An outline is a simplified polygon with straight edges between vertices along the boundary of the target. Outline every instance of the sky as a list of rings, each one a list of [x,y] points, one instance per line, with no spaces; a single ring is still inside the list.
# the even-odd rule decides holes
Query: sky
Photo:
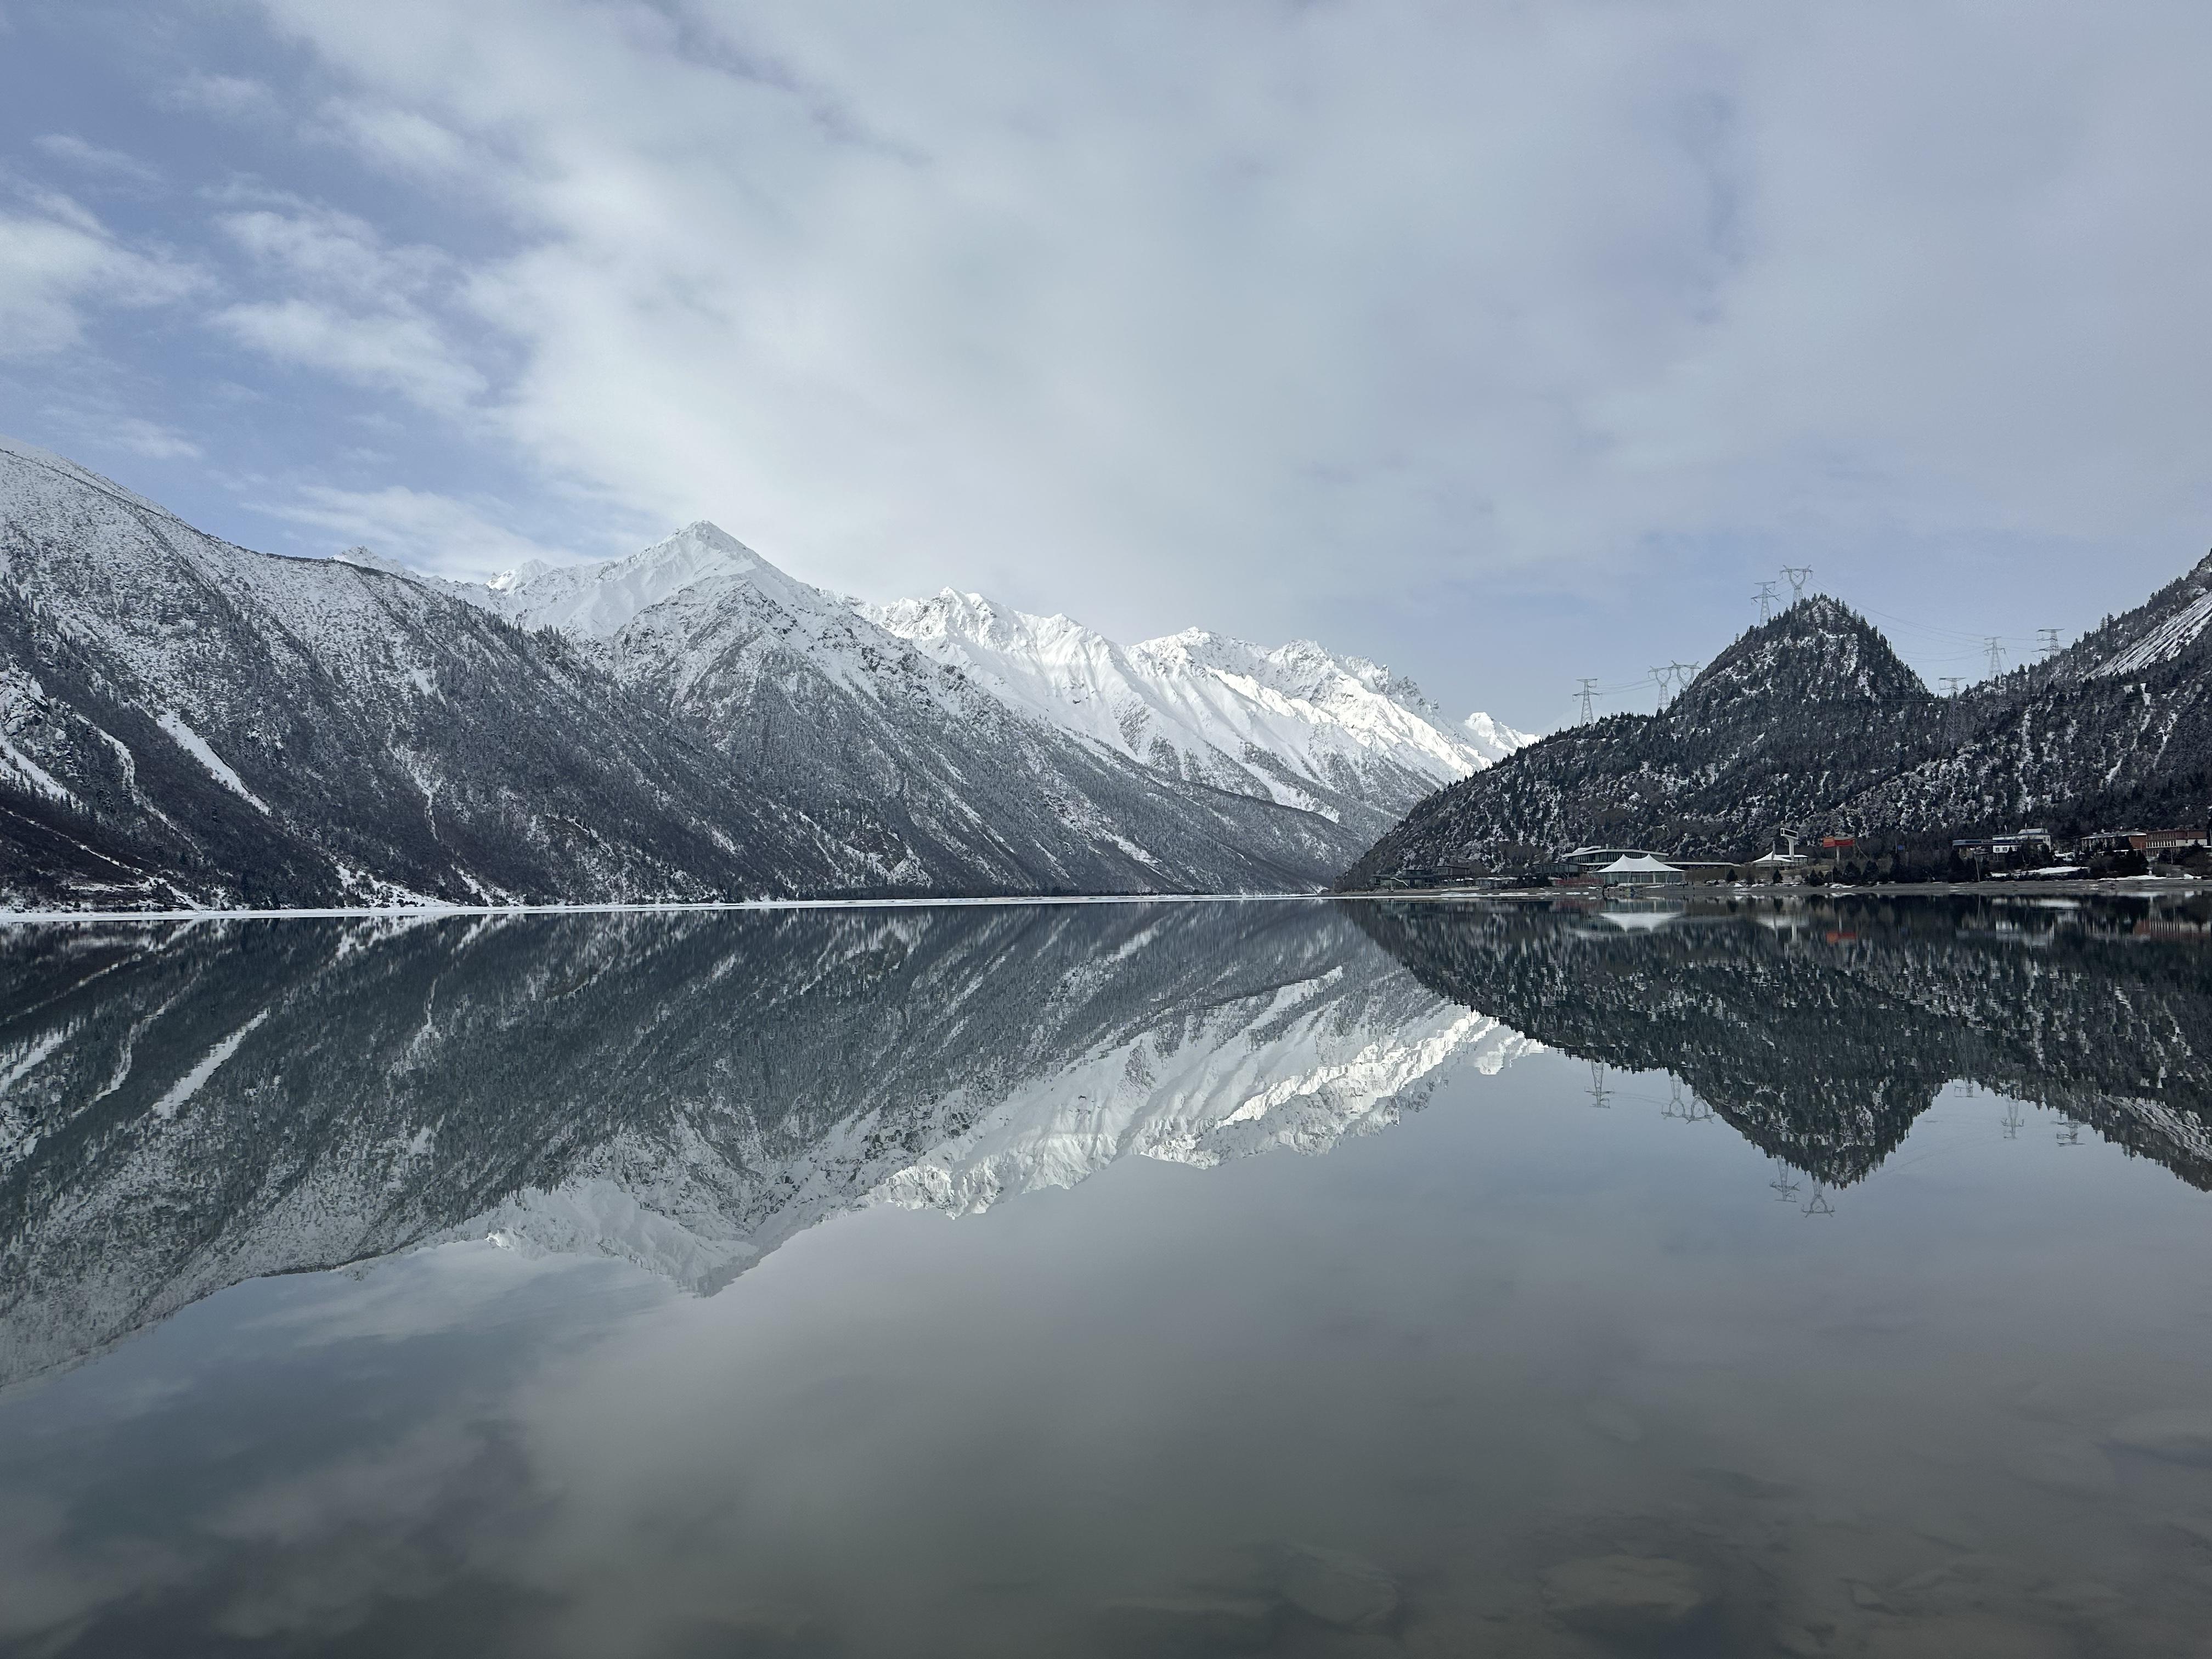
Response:
[[[1929,681],[1985,673],[1990,635],[2011,665],[2142,601],[2212,543],[2212,330],[2205,327],[2212,6],[2151,0],[1858,0],[1846,7],[1690,0],[1120,0],[1108,6],[871,0],[0,0],[0,432],[69,454],[244,545],[309,556],[360,544],[429,570],[483,577],[527,558],[612,557],[706,517],[805,580],[876,600],[957,586],[1133,640],[1197,625],[1267,643],[1307,636],[1410,672],[1444,704],[1541,730],[1567,720],[1583,675],[1611,709],[1652,707],[1654,665],[1708,660],[1758,614],[1757,586],[1792,566],[1870,616]]]

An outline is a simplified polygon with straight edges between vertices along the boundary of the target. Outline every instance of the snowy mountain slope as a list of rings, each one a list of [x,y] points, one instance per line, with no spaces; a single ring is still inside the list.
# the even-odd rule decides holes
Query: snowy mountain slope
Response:
[[[526,629],[557,629],[641,696],[700,728],[739,777],[776,797],[796,799],[866,853],[879,885],[915,890],[1276,890],[1322,885],[1365,839],[1334,820],[1205,778],[1168,775],[1008,705],[963,672],[887,632],[842,599],[794,580],[714,526],[701,523],[629,558],[601,564],[527,570],[475,593],[476,601]]]
[[[556,641],[534,640],[440,588],[355,562],[274,558],[215,540],[100,476],[46,453],[0,441],[0,903],[314,903],[426,896],[457,900],[732,896],[836,887],[842,878],[837,847],[803,814],[736,783],[707,749]]]
[[[1316,811],[1371,836],[1433,789],[1469,775],[1528,739],[1478,714],[1480,725],[1456,730],[1412,683],[1362,659],[1340,658],[1304,641],[1270,650],[1196,629],[1126,647],[1062,616],[1039,617],[948,589],[933,598],[860,608],[889,631],[964,672],[1015,708],[1173,775]]]
[[[1493,1069],[1519,1052],[1507,1032],[1425,992],[1330,906],[1223,905],[566,916],[21,929],[0,935],[0,1381],[68,1362],[241,1278],[335,1264],[449,1237],[622,1256],[709,1290],[813,1223],[873,1199],[970,1210],[1012,1190],[1069,1182],[1133,1153],[1206,1163],[1279,1145],[1314,1152],[1418,1106],[1444,1066],[1468,1060]]]

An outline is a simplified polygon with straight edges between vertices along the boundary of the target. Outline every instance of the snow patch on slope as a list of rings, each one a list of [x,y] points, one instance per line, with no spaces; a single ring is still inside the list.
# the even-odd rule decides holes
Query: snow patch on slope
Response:
[[[2212,620],[2212,592],[2207,592],[2095,670],[2092,677],[2106,678],[2136,672],[2173,658],[2194,641]]]
[[[248,788],[236,772],[173,710],[165,710],[156,717],[156,724],[222,784],[266,815],[271,809]]]

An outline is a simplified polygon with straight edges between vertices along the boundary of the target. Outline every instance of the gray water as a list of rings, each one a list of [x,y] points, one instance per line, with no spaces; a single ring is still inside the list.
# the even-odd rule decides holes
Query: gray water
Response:
[[[0,940],[0,1646],[20,1654],[916,1655],[2157,1656],[2212,1652],[2212,958],[2189,907],[1872,903],[1632,912],[1316,903],[19,927]]]

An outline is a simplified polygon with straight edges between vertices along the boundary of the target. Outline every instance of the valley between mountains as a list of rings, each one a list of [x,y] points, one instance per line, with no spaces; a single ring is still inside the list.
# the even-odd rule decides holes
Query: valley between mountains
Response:
[[[712,525],[696,524],[626,560],[521,569],[484,586],[422,576],[360,550],[325,561],[269,556],[214,539],[112,481],[48,453],[0,440],[0,905],[16,909],[538,903],[1006,894],[1313,890],[1323,887],[1418,801],[1528,740],[1479,714],[1460,724],[1388,670],[1304,642],[1269,651],[1201,631],[1125,648],[1062,617],[1030,617],[961,593],[873,609],[797,581]]]

